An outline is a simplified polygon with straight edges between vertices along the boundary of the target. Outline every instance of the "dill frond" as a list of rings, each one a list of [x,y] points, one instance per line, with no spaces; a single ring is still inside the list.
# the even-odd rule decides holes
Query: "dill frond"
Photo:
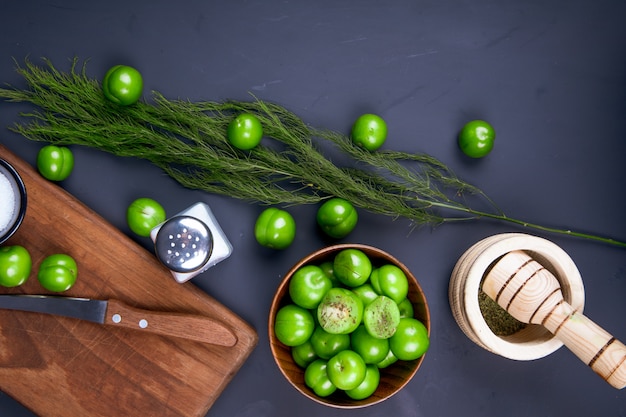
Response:
[[[150,103],[142,101],[127,107],[122,107],[105,100],[100,83],[87,75],[86,63],[74,58],[68,72],[58,71],[48,59],[40,67],[27,59],[22,67],[16,62],[16,70],[27,82],[28,88],[0,88],[0,97],[10,102],[25,102],[34,105],[36,110],[21,114],[25,120],[16,123],[11,129],[31,140],[63,145],[80,145],[95,148],[118,156],[146,159],[162,169],[183,186],[268,205],[315,204],[334,196],[344,198],[360,209],[396,218],[408,218],[414,226],[473,219],[487,218],[547,232],[578,237],[626,247],[626,242],[595,235],[533,224],[508,217],[478,188],[460,179],[440,161],[427,154],[398,152],[388,150],[371,152],[354,145],[349,137],[338,133],[309,126],[299,117],[280,105],[259,100],[222,102],[171,100],[154,91]],[[241,151],[231,146],[226,138],[227,125],[241,112],[250,112],[258,117],[264,129],[264,141],[252,151]],[[467,202],[469,196],[479,199],[487,210],[475,210]],[[347,166],[340,166],[332,161],[334,156],[349,160]]]

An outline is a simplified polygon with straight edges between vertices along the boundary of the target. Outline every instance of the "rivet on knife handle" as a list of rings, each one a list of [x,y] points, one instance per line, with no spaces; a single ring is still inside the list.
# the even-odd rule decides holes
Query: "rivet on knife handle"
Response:
[[[149,332],[161,335],[176,337],[223,346],[234,346],[237,341],[235,334],[223,324],[210,318],[197,315],[149,311],[131,307],[117,300],[108,300],[108,305],[105,317],[105,324]]]

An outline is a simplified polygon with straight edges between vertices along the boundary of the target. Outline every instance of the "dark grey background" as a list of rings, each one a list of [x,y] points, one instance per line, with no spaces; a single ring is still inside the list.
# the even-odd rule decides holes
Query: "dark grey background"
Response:
[[[156,89],[168,97],[198,100],[250,99],[249,94],[284,105],[312,125],[348,133],[353,119],[363,112],[376,112],[387,120],[390,132],[385,148],[430,153],[449,165],[460,177],[482,188],[509,216],[543,224],[574,228],[626,239],[626,201],[623,190],[626,119],[626,5],[625,1],[492,0],[450,1],[271,1],[33,1],[3,2],[0,29],[0,82],[22,85],[12,59],[48,57],[61,69],[75,56],[90,59],[88,74],[99,79],[112,64],[135,65],[144,75],[146,92]],[[447,296],[449,277],[457,258],[476,241],[497,233],[523,230],[489,220],[410,231],[410,223],[362,213],[358,229],[344,241],[372,244],[394,254],[414,271],[428,296],[432,317],[432,344],[421,370],[405,389],[384,404],[356,411],[327,409],[303,397],[284,380],[272,360],[267,341],[267,312],[280,278],[300,257],[331,242],[321,238],[314,225],[315,207],[290,208],[299,225],[295,245],[280,253],[263,250],[254,241],[253,226],[260,206],[183,188],[146,162],[117,158],[94,150],[75,148],[76,171],[62,186],[128,234],[124,216],[128,203],[141,195],[156,198],[171,215],[200,200],[210,204],[234,246],[233,257],[192,281],[256,327],[260,337],[259,345],[207,415],[212,416],[467,416],[626,416],[626,392],[611,388],[564,348],[536,362],[515,362],[486,352],[467,339],[452,319]],[[586,285],[586,314],[626,342],[626,250],[577,239],[541,234],[563,247],[577,263]],[[480,161],[468,160],[458,149],[454,138],[462,125],[473,118],[483,118],[495,125],[497,136],[494,152]],[[0,141],[32,164],[40,145],[3,129]],[[0,415],[12,416],[32,415],[5,395],[0,395]],[[18,120],[19,105],[0,103],[0,124],[4,128]],[[149,240],[136,239],[149,250]]]

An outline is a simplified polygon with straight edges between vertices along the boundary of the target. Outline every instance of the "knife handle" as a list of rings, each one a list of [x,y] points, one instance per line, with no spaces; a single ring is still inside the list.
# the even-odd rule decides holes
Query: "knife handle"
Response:
[[[223,346],[233,347],[237,341],[235,334],[223,324],[210,318],[199,315],[177,313],[159,312],[131,307],[118,300],[108,300],[108,304],[105,319],[105,324],[120,327],[153,333],[165,336],[170,336]]]

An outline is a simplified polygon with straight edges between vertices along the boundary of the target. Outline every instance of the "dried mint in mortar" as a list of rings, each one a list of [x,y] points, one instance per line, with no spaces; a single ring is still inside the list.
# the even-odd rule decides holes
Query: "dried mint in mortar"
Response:
[[[517,320],[491,298],[483,291],[479,289],[478,298],[480,310],[488,326],[493,333],[498,336],[509,336],[525,328],[526,324]]]

